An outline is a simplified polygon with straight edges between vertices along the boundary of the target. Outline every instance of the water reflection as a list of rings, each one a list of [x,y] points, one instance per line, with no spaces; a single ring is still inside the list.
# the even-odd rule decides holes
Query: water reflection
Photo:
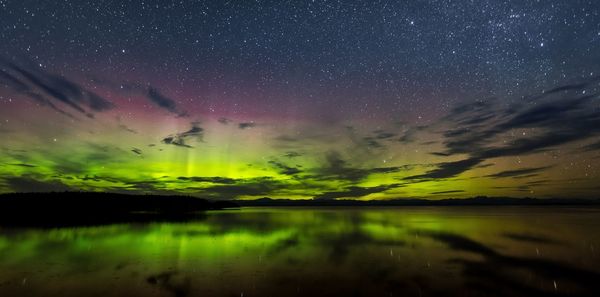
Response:
[[[593,296],[600,294],[600,259],[595,250],[600,240],[600,212],[593,209],[515,208],[444,208],[422,207],[418,208],[301,208],[264,208],[211,212],[199,221],[184,223],[125,224],[97,227],[68,228],[47,230],[2,228],[0,235],[0,296],[337,296],[441,296],[487,295],[544,296],[548,295]]]

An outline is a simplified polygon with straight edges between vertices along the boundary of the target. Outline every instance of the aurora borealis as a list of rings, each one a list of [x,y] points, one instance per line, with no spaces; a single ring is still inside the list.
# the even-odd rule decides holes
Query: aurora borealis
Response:
[[[600,5],[595,1],[184,1],[4,1],[0,2],[0,192],[65,191],[103,191],[127,193],[185,194],[214,199],[253,199],[257,198],[328,199],[464,198],[478,195],[524,197],[598,198],[600,178]]]

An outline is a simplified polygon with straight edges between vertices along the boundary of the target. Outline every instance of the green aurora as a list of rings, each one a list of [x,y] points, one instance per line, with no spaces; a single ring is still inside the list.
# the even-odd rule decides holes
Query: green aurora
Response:
[[[70,118],[27,100],[14,100],[0,111],[3,142],[0,146],[0,192],[61,191],[68,190],[179,194],[218,199],[291,198],[338,199],[443,198],[476,196],[593,197],[597,190],[599,158],[594,145],[598,128],[578,136],[578,125],[562,125],[559,120],[542,118],[520,123],[522,117],[564,104],[565,100],[582,101],[573,95],[582,90],[544,94],[530,105],[515,105],[501,109],[495,103],[466,103],[435,119],[411,124],[402,121],[402,117],[365,121],[339,119],[328,123],[299,119],[281,119],[264,117],[260,120],[246,121],[220,116],[202,115],[180,117],[149,105],[142,111],[115,108],[87,117]],[[564,118],[597,117],[597,101],[595,95],[567,109],[555,111],[556,116]],[[516,113],[506,117],[502,112],[519,107]],[[462,142],[472,142],[471,147],[455,148]],[[465,124],[466,121],[476,122],[489,113],[493,115],[474,124]],[[597,89],[598,83],[593,81],[588,89]],[[566,135],[557,141],[547,137]],[[140,105],[145,98],[133,97]],[[114,101],[118,107],[118,97]]]

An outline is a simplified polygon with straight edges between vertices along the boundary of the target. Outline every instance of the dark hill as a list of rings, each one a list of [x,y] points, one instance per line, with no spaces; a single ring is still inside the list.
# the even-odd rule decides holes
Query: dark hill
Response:
[[[0,195],[0,226],[25,226],[48,227],[88,225],[98,225],[131,222],[178,221],[186,221],[200,218],[202,211],[238,207],[234,202],[218,201],[214,202],[189,196],[134,195],[94,192],[53,192],[51,193],[13,193]]]

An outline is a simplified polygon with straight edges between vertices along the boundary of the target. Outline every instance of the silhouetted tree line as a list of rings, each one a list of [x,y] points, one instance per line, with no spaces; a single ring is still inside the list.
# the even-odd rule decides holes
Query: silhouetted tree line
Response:
[[[133,195],[97,192],[52,192],[48,193],[13,193],[0,195],[0,226],[12,225],[17,226],[43,226],[97,225],[124,222],[181,221],[185,221],[198,218],[201,211],[228,208],[235,208],[240,206],[230,201],[211,201],[190,196],[162,195]]]

